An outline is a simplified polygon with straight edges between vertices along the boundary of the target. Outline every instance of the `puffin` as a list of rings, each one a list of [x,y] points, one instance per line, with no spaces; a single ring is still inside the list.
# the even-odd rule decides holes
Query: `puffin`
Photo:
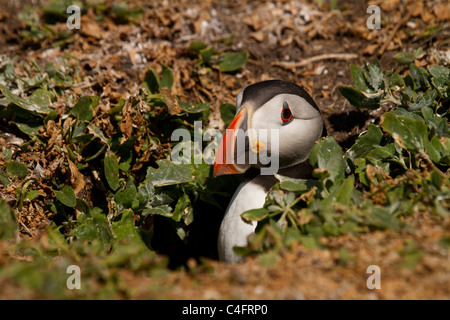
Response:
[[[234,246],[246,246],[248,237],[255,232],[256,224],[255,220],[249,223],[241,218],[241,214],[246,211],[263,207],[267,196],[270,190],[278,181],[274,175],[276,173],[287,177],[307,179],[311,177],[312,169],[308,161],[309,154],[313,146],[321,137],[326,136],[326,128],[320,111],[313,99],[303,88],[294,83],[280,80],[268,80],[252,84],[240,90],[236,98],[236,115],[223,135],[216,152],[213,173],[214,177],[230,174],[244,174],[243,180],[235,192],[226,210],[220,226],[217,243],[219,260],[230,263],[237,263],[246,259],[233,251]]]

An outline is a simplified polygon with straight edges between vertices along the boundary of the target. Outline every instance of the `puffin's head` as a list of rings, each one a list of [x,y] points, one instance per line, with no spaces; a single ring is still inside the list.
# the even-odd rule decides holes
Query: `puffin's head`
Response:
[[[295,84],[278,80],[270,80],[253,84],[241,90],[237,96],[236,105],[236,115],[223,136],[216,155],[214,167],[214,176],[237,173],[241,173],[252,167],[264,169],[275,167],[275,172],[266,171],[273,174],[280,168],[290,167],[306,160],[314,144],[321,136],[326,135],[324,123],[318,108],[313,100],[305,90]]]

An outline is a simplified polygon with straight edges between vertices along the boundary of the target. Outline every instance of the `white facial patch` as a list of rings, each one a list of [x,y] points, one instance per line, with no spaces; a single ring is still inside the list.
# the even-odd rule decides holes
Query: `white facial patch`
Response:
[[[307,159],[312,147],[322,134],[323,126],[323,121],[319,111],[298,95],[286,94],[280,94],[268,101],[254,112],[252,124],[256,134],[255,138],[265,144],[269,152],[270,158],[278,160],[280,167],[299,163]],[[290,123],[284,125],[281,116],[284,102],[287,102],[294,118]],[[278,136],[276,140],[274,134],[258,135],[259,129],[265,129],[269,131],[278,130]]]

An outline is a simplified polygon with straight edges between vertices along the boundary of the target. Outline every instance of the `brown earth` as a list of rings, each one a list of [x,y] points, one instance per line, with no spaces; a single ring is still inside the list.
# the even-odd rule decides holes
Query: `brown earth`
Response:
[[[347,235],[334,238],[324,238],[322,242],[328,249],[309,250],[301,245],[296,246],[279,258],[269,259],[268,263],[262,258],[253,258],[240,265],[228,265],[214,261],[210,261],[195,268],[195,262],[191,261],[192,269],[190,273],[176,272],[165,278],[149,278],[139,284],[126,277],[131,275],[124,275],[125,282],[131,281],[136,289],[136,298],[146,298],[139,294],[151,285],[160,287],[159,298],[166,299],[318,299],[450,299],[450,269],[448,249],[442,248],[437,242],[444,236],[448,236],[450,228],[450,220],[448,216],[443,222],[425,213],[417,213],[405,220],[415,229],[406,231],[378,231],[356,236]],[[367,289],[366,282],[373,272],[366,269],[373,264],[380,268],[380,279],[381,289]],[[418,248],[424,255],[416,260],[407,244],[413,240],[418,244]],[[344,248],[349,254],[349,259],[343,259],[339,252]],[[404,258],[409,253],[414,262]]]
[[[338,86],[352,84],[349,63],[360,65],[377,55],[384,69],[398,68],[393,56],[400,51],[411,52],[421,46],[423,53],[415,60],[418,65],[435,64],[444,61],[450,62],[448,25],[450,8],[447,1],[414,1],[412,5],[400,0],[378,1],[338,1],[337,6],[343,10],[331,10],[328,2],[318,7],[318,1],[162,1],[153,5],[144,1],[132,2],[143,10],[143,17],[134,23],[125,23],[108,18],[97,23],[91,11],[82,17],[81,28],[61,47],[53,47],[49,39],[38,43],[22,39],[18,34],[23,25],[16,15],[28,1],[9,1],[0,16],[0,54],[18,55],[20,59],[59,63],[63,54],[69,53],[79,59],[84,79],[73,87],[74,94],[89,94],[101,96],[100,105],[106,106],[138,93],[146,69],[153,66],[158,72],[165,63],[174,73],[173,94],[192,102],[208,102],[212,104],[211,126],[223,129],[218,108],[222,103],[234,103],[235,96],[242,87],[261,80],[276,78],[299,83],[312,95],[324,116],[328,131],[344,148],[350,146],[370,122],[377,122],[383,110],[371,111],[359,110],[350,105],[339,93]],[[163,278],[136,279],[131,272],[123,274],[123,281],[135,287],[135,298],[147,298],[142,294],[149,285],[161,286],[159,298],[192,299],[394,299],[450,299],[450,252],[438,244],[439,239],[450,236],[450,219],[438,219],[429,211],[417,211],[405,220],[416,229],[395,231],[376,231],[356,236],[349,235],[322,239],[326,249],[309,250],[299,245],[275,260],[268,257],[268,266],[259,258],[253,258],[240,265],[227,265],[209,260],[197,266],[195,260],[190,260],[191,272],[176,271]],[[251,57],[242,69],[232,74],[195,69],[195,62],[185,50],[194,39],[204,41],[217,49],[248,51]],[[38,207],[19,217],[22,235],[35,236],[48,218]],[[371,4],[379,4],[382,14],[381,30],[368,30],[366,8]],[[378,265],[381,269],[381,290],[369,290],[366,286],[368,265]],[[409,264],[406,258],[412,249],[407,246],[410,239],[414,239],[423,255]],[[445,25],[443,31],[428,39],[420,36],[426,28],[437,23]],[[340,248],[345,248],[350,257],[342,258]],[[59,23],[56,28],[65,29],[65,23]]]

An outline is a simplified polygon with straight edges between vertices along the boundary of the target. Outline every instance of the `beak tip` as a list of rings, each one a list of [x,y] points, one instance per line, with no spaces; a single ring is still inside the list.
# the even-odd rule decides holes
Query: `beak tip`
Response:
[[[216,163],[215,165],[214,163],[213,176],[215,179],[218,175],[218,171]]]
[[[222,175],[237,174],[242,172],[242,170],[240,170],[233,164],[216,164],[215,162],[213,172],[213,177],[215,178]]]
[[[227,129],[223,136],[216,154],[216,160],[214,164],[213,175],[214,178],[223,175],[236,174],[244,172],[246,170],[234,164],[233,153],[236,136],[236,130],[238,130],[241,124],[251,111],[244,105],[230,124]]]
[[[215,178],[219,176],[224,175],[228,173],[226,169],[226,165],[216,164],[215,162],[213,172],[213,177]]]

